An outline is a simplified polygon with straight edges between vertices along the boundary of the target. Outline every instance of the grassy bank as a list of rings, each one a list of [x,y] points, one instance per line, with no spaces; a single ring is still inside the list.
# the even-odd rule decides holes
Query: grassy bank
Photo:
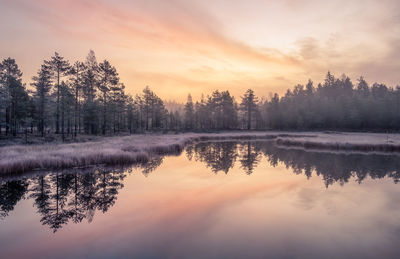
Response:
[[[275,138],[280,134],[272,133],[250,132],[246,133],[195,134],[191,133],[175,135],[157,135],[153,134],[106,138],[92,142],[61,144],[21,145],[6,146],[0,148],[0,174],[13,174],[42,169],[58,169],[80,167],[99,164],[112,165],[118,165],[147,162],[151,157],[160,155],[180,153],[187,144],[200,141],[209,140],[238,139],[270,139]]]
[[[21,145],[5,146],[0,148],[0,174],[6,174],[10,175],[35,170],[74,168],[100,164],[111,165],[121,165],[146,162],[156,156],[168,154],[178,154],[189,144],[202,141],[221,140],[275,139],[276,143],[280,145],[317,149],[350,150],[400,152],[400,135],[394,134],[350,133],[317,133],[263,132],[233,132],[231,133],[216,133],[210,134],[190,133],[171,135],[152,134],[105,138],[90,142],[63,144]]]
[[[293,147],[306,149],[321,150],[349,151],[372,152],[400,152],[400,134],[370,133],[317,133],[314,138],[306,137],[295,138],[291,136],[283,137],[277,137],[275,141],[277,145],[281,145],[287,147]]]

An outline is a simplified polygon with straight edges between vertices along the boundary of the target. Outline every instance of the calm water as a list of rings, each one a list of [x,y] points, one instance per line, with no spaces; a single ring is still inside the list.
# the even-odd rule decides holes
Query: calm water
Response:
[[[400,185],[396,184],[400,178],[400,156],[317,153],[277,148],[270,142],[222,142],[218,143],[202,143],[188,148],[179,156],[173,156],[157,159],[148,164],[124,169],[92,169],[85,172],[74,171],[33,175],[0,181],[0,258],[32,257],[45,258],[63,257],[68,258],[87,257],[91,258],[124,257],[151,258],[266,258],[400,258]]]

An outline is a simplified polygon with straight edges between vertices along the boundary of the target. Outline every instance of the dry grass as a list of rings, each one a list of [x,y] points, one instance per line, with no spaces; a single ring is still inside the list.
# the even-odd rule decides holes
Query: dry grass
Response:
[[[73,168],[99,164],[112,165],[120,165],[147,162],[154,156],[170,154],[180,154],[186,145],[190,143],[208,140],[239,139],[255,139],[276,138],[279,134],[269,133],[249,132],[247,133],[196,134],[164,135],[148,134],[150,135],[135,135],[123,137],[106,138],[100,141],[92,142],[65,144],[21,145],[8,146],[0,148],[0,174],[5,174],[9,175],[36,170]]]
[[[283,137],[279,137],[275,140],[277,144],[287,147],[294,147],[307,149],[322,150],[354,151],[369,152],[400,152],[400,134],[365,133],[320,133],[312,138],[294,138],[291,136]]]
[[[170,154],[180,154],[186,145],[197,142],[215,140],[240,140],[263,139],[276,139],[277,144],[281,145],[315,149],[352,150],[396,152],[400,152],[400,135],[350,133],[346,134],[326,133],[301,133],[301,134],[286,132],[233,132],[231,133],[205,134],[190,133],[174,135],[165,135],[153,134],[106,138],[93,142],[65,144],[19,145],[0,147],[0,174],[10,175],[27,172],[34,170],[59,169],[82,167],[101,164],[108,165],[123,165],[146,162],[155,156]]]

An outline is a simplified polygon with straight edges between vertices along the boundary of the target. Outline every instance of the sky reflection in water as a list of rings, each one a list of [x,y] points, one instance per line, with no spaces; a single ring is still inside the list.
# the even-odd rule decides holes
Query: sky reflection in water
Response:
[[[0,252],[4,257],[91,257],[96,258],[118,256],[157,257],[192,257],[211,258],[220,257],[241,258],[245,257],[314,258],[328,257],[383,258],[395,258],[399,256],[400,234],[400,193],[398,184],[400,160],[398,156],[377,155],[317,153],[277,148],[270,142],[220,142],[216,143],[203,143],[187,148],[181,156],[155,159],[151,163],[126,169],[96,169],[84,173],[71,171],[31,176],[0,182]]]

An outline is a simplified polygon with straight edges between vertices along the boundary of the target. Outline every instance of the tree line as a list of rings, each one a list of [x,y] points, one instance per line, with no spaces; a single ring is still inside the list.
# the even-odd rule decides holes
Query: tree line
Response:
[[[330,72],[328,72],[323,83],[319,83],[316,88],[310,79],[306,85],[296,85],[293,90],[288,90],[285,95],[280,98],[276,93],[269,102],[264,103],[264,110],[266,114],[266,125],[271,128],[280,129],[326,129],[349,130],[398,130],[400,127],[400,86],[394,87],[388,87],[384,84],[375,83],[370,86],[363,77],[360,77],[355,85],[348,76],[343,75],[339,78],[334,77]]]
[[[85,60],[71,63],[56,52],[50,59],[44,61],[28,87],[22,81],[22,73],[14,59],[10,58],[4,59],[0,64],[0,135],[11,136],[34,134],[42,137],[60,135],[63,140],[76,138],[78,134],[97,135],[111,135],[123,133],[136,133],[158,131],[207,131],[251,129],[318,130],[328,129],[347,130],[397,130],[400,126],[400,87],[392,88],[382,84],[374,83],[371,87],[361,76],[354,85],[350,78],[344,75],[338,79],[328,72],[323,83],[319,83],[316,87],[310,79],[306,85],[297,85],[281,97],[276,93],[267,100],[258,98],[250,88],[240,98],[239,102],[227,91],[217,90],[195,102],[189,93],[184,109],[169,111],[162,100],[148,86],[143,89],[142,93],[134,96],[127,94],[116,69],[108,60],[98,62],[94,52],[90,51]]]
[[[90,51],[84,62],[78,61],[72,64],[56,52],[50,59],[44,61],[37,73],[32,79],[29,90],[26,85],[22,83],[22,73],[14,59],[8,58],[3,60],[0,64],[0,134],[16,136],[20,133],[36,133],[43,137],[53,133],[61,135],[63,140],[68,137],[73,138],[79,134],[108,135],[124,132],[132,133],[166,128],[166,120],[168,112],[165,108],[162,100],[148,87],[144,89],[142,94],[133,97],[125,93],[125,85],[121,82],[116,68],[106,60],[98,63],[94,52]]]

